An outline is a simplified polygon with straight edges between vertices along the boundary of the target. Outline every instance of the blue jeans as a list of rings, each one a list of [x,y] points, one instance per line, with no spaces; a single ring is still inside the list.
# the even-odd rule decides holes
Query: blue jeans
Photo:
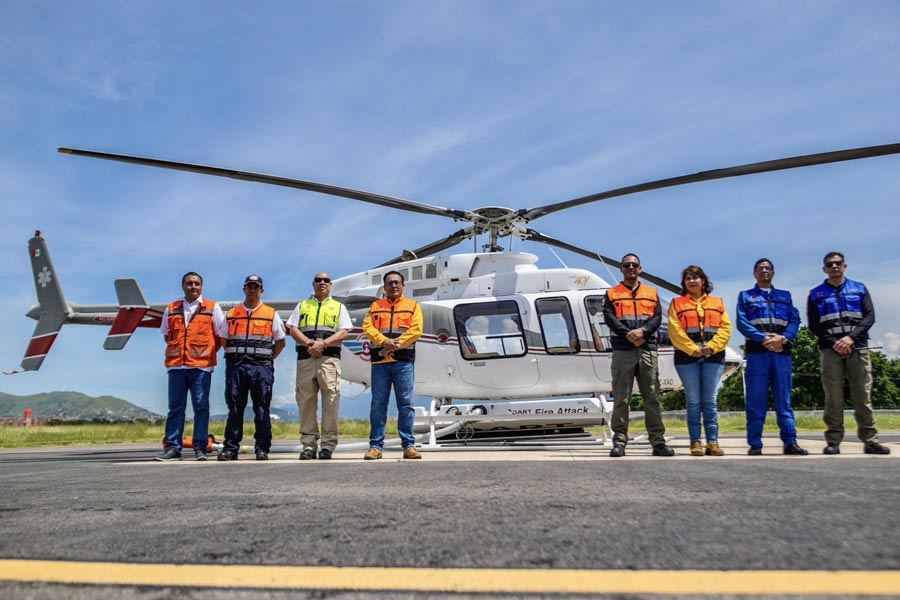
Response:
[[[394,390],[398,412],[398,427],[403,449],[415,446],[415,438],[413,431],[415,412],[413,407],[414,363],[402,362],[388,362],[390,363],[372,364],[371,369],[371,384],[372,396],[370,412],[370,447],[382,449],[384,444],[388,405],[392,385]]]
[[[768,407],[769,387],[771,383],[774,400],[774,405],[782,442],[785,446],[797,443],[794,415],[791,404],[792,376],[792,358],[790,354],[766,351],[749,353],[746,357],[746,397],[747,439],[750,446],[762,446],[762,433]]]
[[[182,440],[185,426],[185,414],[188,390],[190,394],[194,416],[193,441],[193,447],[205,449],[208,443],[209,397],[211,378],[211,373],[197,368],[168,370],[168,411],[165,429],[165,446],[181,453],[183,444]]]
[[[701,439],[701,412],[707,442],[717,442],[718,436],[717,409],[716,391],[719,385],[724,368],[724,364],[704,361],[698,361],[690,364],[674,365],[685,390],[687,419],[690,439],[692,443]]]

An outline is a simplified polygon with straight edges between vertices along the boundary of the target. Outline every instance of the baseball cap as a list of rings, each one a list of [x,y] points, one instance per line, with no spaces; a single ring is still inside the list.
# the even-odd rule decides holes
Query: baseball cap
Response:
[[[251,283],[257,284],[261,287],[263,287],[263,279],[259,276],[254,274],[247,276],[245,280],[244,285]]]

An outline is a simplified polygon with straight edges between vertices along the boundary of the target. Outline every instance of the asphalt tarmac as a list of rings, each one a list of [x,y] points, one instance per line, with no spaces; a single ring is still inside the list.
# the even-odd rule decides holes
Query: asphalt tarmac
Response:
[[[337,453],[332,461],[298,461],[296,454],[277,454],[265,463],[243,454],[239,461],[158,463],[148,459],[159,449],[148,446],[104,446],[0,451],[0,598],[422,598],[556,598],[572,596],[610,598],[687,598],[711,591],[705,598],[900,598],[900,585],[884,594],[884,582],[900,581],[900,435],[881,435],[894,452],[888,457],[862,455],[862,445],[846,440],[838,457],[821,456],[821,437],[801,441],[812,453],[806,457],[782,457],[778,438],[768,438],[764,457],[747,457],[743,439],[723,438],[726,457],[689,457],[686,440],[675,440],[676,458],[653,458],[647,445],[630,444],[626,457],[613,460],[602,446],[569,444],[532,449],[426,451],[422,461],[403,461],[399,451],[389,451],[381,461],[361,461],[362,452]],[[329,567],[343,567],[338,576],[372,577],[375,582],[351,590],[325,584],[273,590],[261,569],[254,585],[231,579],[238,566],[314,567],[301,575],[323,578]],[[860,587],[860,593],[778,589],[768,575],[783,572],[795,580],[810,571],[864,572],[865,580],[881,584],[881,596]],[[61,579],[82,583],[66,584],[23,576],[19,560],[64,562],[34,564],[46,572],[97,562],[110,573],[122,565],[138,576],[159,577],[146,584],[131,584],[132,579]],[[437,569],[477,569],[470,579],[540,571],[544,584],[531,588],[525,573],[499,589],[484,587],[456,593],[433,582],[445,572]],[[174,565],[233,566],[210,571],[214,581],[166,579]],[[579,572],[592,579],[587,592],[565,586]],[[704,582],[732,572],[747,576],[706,588]],[[616,584],[617,578],[647,583],[636,593]],[[680,588],[671,572],[686,572],[689,582]]]

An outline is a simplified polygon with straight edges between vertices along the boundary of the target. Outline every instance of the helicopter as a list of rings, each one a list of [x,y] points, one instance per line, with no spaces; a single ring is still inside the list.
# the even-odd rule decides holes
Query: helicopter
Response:
[[[433,443],[435,426],[466,420],[466,435],[583,434],[584,427],[608,424],[612,383],[610,333],[603,323],[602,305],[610,283],[589,270],[572,268],[538,268],[536,255],[505,250],[500,241],[519,239],[561,248],[618,269],[619,261],[544,234],[528,226],[532,221],[553,213],[612,198],[693,183],[900,153],[900,143],[775,159],[636,184],[533,208],[482,207],[471,210],[448,208],[328,184],[180,162],[61,147],[60,153],[249,181],[310,191],[467,223],[461,230],[414,250],[406,250],[370,270],[334,279],[331,295],[346,304],[354,326],[343,343],[342,378],[353,383],[370,384],[369,345],[361,326],[372,300],[384,297],[382,278],[388,271],[399,271],[407,282],[406,294],[422,304],[425,333],[417,343],[416,395],[434,398],[429,410],[417,407],[417,431],[430,430]],[[110,326],[103,348],[120,351],[138,327],[158,328],[166,303],[148,304],[135,279],[115,280],[118,304],[84,306],[65,301],[44,240],[38,232],[28,243],[39,303],[26,314],[38,322],[21,367],[37,371],[64,323]],[[664,322],[660,330],[659,371],[661,390],[681,388]],[[465,241],[485,234],[489,238],[483,252],[455,254],[443,252]],[[641,278],[673,294],[680,295],[680,286],[644,271]],[[738,353],[727,349],[725,379],[744,362]],[[266,301],[286,318],[299,299]],[[240,303],[219,302],[224,311]]]

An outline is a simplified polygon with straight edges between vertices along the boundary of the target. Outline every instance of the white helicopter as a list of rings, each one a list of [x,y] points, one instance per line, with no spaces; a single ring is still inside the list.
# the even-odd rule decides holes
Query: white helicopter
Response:
[[[582,435],[584,427],[606,423],[611,404],[607,399],[612,387],[610,335],[602,320],[602,302],[610,283],[588,270],[568,268],[539,269],[535,254],[505,251],[498,243],[505,237],[544,243],[617,267],[620,262],[540,233],[525,225],[542,216],[585,204],[644,191],[718,179],[900,153],[899,143],[771,160],[643,183],[530,209],[483,207],[471,211],[451,209],[332,185],[214,167],[61,147],[63,153],[278,185],[358,200],[383,206],[467,222],[467,226],[442,239],[401,255],[367,271],[335,279],[331,294],[346,304],[355,326],[344,343],[342,374],[346,381],[370,385],[369,345],[361,329],[362,321],[372,301],[383,296],[382,275],[395,269],[407,280],[406,293],[422,305],[425,333],[418,343],[415,394],[434,398],[429,411],[417,407],[417,431],[430,430],[430,443],[436,442],[435,427],[453,424],[457,437],[562,434]],[[39,303],[26,314],[38,322],[21,367],[37,371],[64,323],[111,326],[103,347],[112,350],[122,349],[137,327],[158,328],[166,303],[148,304],[135,279],[115,280],[118,304],[86,306],[65,301],[43,237],[38,232],[28,243]],[[680,389],[665,325],[661,328],[660,381],[662,390]],[[438,254],[467,240],[485,234],[490,237],[484,253]],[[644,271],[642,278],[663,289],[678,295],[681,287]],[[299,300],[265,301],[286,318]],[[742,363],[740,355],[728,349],[724,378]],[[219,302],[224,311],[240,302]],[[452,400],[473,401],[461,405]]]

